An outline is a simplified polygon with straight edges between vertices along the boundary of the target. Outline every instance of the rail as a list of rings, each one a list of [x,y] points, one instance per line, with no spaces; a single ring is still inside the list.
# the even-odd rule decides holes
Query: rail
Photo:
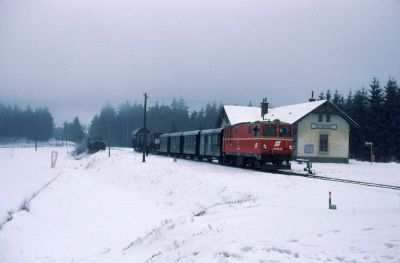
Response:
[[[371,183],[369,182],[352,180],[339,178],[330,177],[313,175],[311,174],[304,174],[287,171],[283,171],[277,170],[279,171],[266,171],[266,172],[278,174],[282,174],[292,176],[304,177],[314,179],[324,180],[329,181],[345,183],[354,184],[373,187],[391,189],[396,190],[400,190],[400,186],[395,185],[391,185],[375,183]]]

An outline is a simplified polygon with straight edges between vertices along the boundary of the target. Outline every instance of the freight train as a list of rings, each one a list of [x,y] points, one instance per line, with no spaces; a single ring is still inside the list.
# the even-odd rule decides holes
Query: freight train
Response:
[[[139,128],[132,132],[131,136],[132,138],[132,146],[136,152],[143,152],[144,148],[145,134],[146,132],[146,150],[149,154],[150,153],[156,154],[158,152],[160,143],[159,142],[159,138],[161,134],[162,133],[153,133],[148,130],[149,129],[144,130],[143,128]]]
[[[157,153],[163,155],[176,157],[211,161],[215,160],[222,164],[271,170],[276,169],[290,169],[290,164],[293,148],[293,128],[291,124],[286,123],[276,120],[274,121],[261,121],[249,123],[242,123],[217,129],[200,130],[163,134],[159,135],[158,147]]]

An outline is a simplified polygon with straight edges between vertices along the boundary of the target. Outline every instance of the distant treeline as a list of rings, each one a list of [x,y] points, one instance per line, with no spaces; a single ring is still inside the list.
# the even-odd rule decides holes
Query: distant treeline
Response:
[[[363,88],[354,92],[350,91],[345,97],[336,90],[332,94],[330,90],[320,93],[319,99],[326,99],[331,101],[358,123],[359,127],[350,129],[350,157],[361,160],[369,160],[370,150],[365,142],[373,142],[374,152],[378,161],[400,161],[400,90],[395,79],[391,78],[382,86],[378,80],[374,78],[371,82],[369,89]],[[215,103],[209,103],[197,111],[189,111],[187,106],[183,99],[178,100],[174,99],[170,105],[156,103],[148,108],[147,117],[147,126],[151,131],[159,133],[215,128],[220,106]],[[106,106],[93,118],[88,131],[90,137],[99,136],[106,140],[111,139],[111,146],[131,146],[131,132],[143,126],[143,108],[141,104],[125,102],[117,108]],[[17,107],[5,106],[0,103],[0,138],[9,137],[25,137],[29,139],[47,140],[52,137],[54,124],[52,115],[47,108],[40,108],[33,110],[29,107],[24,110]],[[55,138],[78,142],[85,138],[84,130],[79,121],[78,116],[70,123],[66,122],[63,127],[55,128],[54,133]]]
[[[370,147],[365,145],[365,142],[373,142],[373,150],[378,161],[400,161],[400,90],[395,79],[390,78],[383,87],[375,77],[371,82],[368,91],[364,88],[358,90],[354,93],[350,91],[346,97],[344,97],[336,91],[332,94],[329,90],[319,95],[319,99],[325,99],[330,100],[359,124],[359,128],[352,128],[350,132],[350,157],[361,160],[369,160],[370,156]]]
[[[29,107],[25,109],[21,109],[16,106],[12,107],[10,106],[6,106],[0,103],[0,138],[13,138],[22,137],[33,140],[45,141],[52,137],[53,133],[54,124],[52,115],[47,108],[38,108],[34,110]]]
[[[161,105],[157,102],[148,108],[147,115],[147,126],[150,131],[160,133],[202,129],[214,128],[219,110],[221,106],[215,103],[208,103],[198,111],[196,110],[189,112],[188,107],[182,98],[179,100],[173,99],[171,105]],[[110,106],[105,106],[98,115],[93,118],[89,130],[89,137],[99,136],[108,141],[109,130],[111,137],[111,144],[115,146],[131,146],[131,134],[135,129],[143,127],[143,115],[144,110],[141,104],[125,102],[116,109]]]

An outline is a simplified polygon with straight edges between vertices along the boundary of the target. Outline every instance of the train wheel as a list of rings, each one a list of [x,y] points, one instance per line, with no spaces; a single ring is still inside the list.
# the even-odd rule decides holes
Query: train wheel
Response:
[[[278,166],[282,166],[283,161],[281,160],[273,160],[272,162],[273,164]]]
[[[228,159],[230,158],[226,156],[225,155],[222,159],[222,164],[224,165],[228,165],[229,161]]]

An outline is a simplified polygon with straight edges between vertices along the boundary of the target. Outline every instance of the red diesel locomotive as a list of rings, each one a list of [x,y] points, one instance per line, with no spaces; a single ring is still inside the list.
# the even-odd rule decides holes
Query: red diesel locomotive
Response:
[[[266,169],[276,167],[280,169],[290,168],[290,163],[293,147],[293,130],[292,125],[278,121],[260,121],[262,122],[244,123],[238,124],[231,126],[225,127],[223,133],[223,145],[222,149],[223,157],[223,162],[229,164]]]

